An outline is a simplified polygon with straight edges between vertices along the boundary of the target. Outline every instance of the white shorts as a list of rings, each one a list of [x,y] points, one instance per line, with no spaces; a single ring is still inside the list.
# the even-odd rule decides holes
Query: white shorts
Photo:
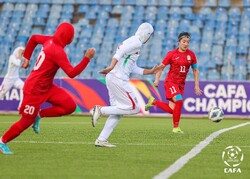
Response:
[[[108,89],[110,100],[111,107],[112,106],[116,106],[121,109],[128,110],[132,110],[139,107],[138,100],[137,100],[135,95],[130,86],[129,81],[123,80],[118,78],[112,74],[107,74],[106,77],[106,84]]]
[[[12,87],[14,87],[21,90],[23,89],[24,83],[20,78],[14,78],[12,79],[8,78],[4,78],[4,79],[0,87],[0,97],[4,96]]]

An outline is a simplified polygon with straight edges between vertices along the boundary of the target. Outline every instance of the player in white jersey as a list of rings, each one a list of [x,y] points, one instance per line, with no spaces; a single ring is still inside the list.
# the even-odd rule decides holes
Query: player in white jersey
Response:
[[[92,111],[92,124],[94,128],[98,119],[103,115],[109,115],[109,116],[102,131],[99,136],[95,142],[95,146],[106,147],[116,147],[112,144],[107,141],[107,140],[123,115],[130,115],[139,113],[140,109],[137,99],[130,86],[129,81],[131,73],[143,75],[152,74],[156,73],[156,66],[151,69],[144,69],[137,66],[136,62],[138,59],[142,45],[146,43],[150,38],[154,30],[151,24],[147,23],[142,23],[139,27],[135,35],[127,39],[121,43],[117,49],[113,58],[110,66],[100,71],[101,74],[106,74],[106,83],[108,90],[110,101],[111,106],[103,106],[95,105]]]
[[[0,87],[0,99],[3,98],[6,93],[13,87],[20,89],[22,93],[22,91],[24,84],[24,82],[20,79],[19,74],[20,67],[21,63],[21,59],[24,51],[24,47],[18,47],[14,50],[13,54],[10,55],[8,66],[7,74],[6,74]],[[20,95],[20,101],[18,107],[19,108],[21,104],[23,96],[24,95]]]

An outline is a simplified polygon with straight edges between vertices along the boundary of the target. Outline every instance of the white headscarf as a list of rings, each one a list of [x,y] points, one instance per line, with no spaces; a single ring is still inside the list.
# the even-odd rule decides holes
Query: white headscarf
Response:
[[[154,30],[151,24],[149,23],[142,23],[138,28],[138,29],[135,34],[137,37],[138,35],[140,40],[144,45],[147,42],[154,31]]]
[[[12,55],[16,56],[14,57],[17,58],[18,58],[19,52],[19,50],[24,50],[26,48],[19,46],[21,47],[17,47],[14,51]]]

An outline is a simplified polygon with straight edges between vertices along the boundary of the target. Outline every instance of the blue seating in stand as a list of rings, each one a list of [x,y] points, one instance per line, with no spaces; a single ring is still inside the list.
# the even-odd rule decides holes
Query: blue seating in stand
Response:
[[[206,0],[205,5],[205,6],[212,7],[216,7],[217,5],[217,0]]]
[[[183,0],[173,0],[175,1],[171,1],[171,6],[182,6],[183,5],[183,1],[182,3]]]
[[[170,0],[159,0],[159,6],[170,6]]]
[[[77,4],[84,5],[88,5],[89,4],[89,0],[75,0],[76,5]]]
[[[35,17],[37,18],[34,18],[33,24],[37,26],[45,26],[46,25],[45,22],[45,18],[39,17]]]
[[[88,4],[92,5],[96,5],[99,4],[98,0],[89,0],[88,3]]]
[[[40,3],[43,4],[49,4],[47,5],[52,4],[52,0],[40,0]]]
[[[225,35],[224,31],[216,31],[214,36],[213,43],[215,44],[224,45],[225,39],[226,39],[226,35]]]
[[[147,4],[147,0],[136,0],[136,3],[134,4],[141,6],[146,6]]]
[[[115,5],[122,5],[123,4],[123,0],[112,0],[112,4]]]
[[[128,5],[135,5],[136,4],[136,0],[125,0],[125,4]]]
[[[62,2],[66,5],[69,4],[70,5],[74,5],[75,4],[75,0],[65,0]]]
[[[135,33],[139,24],[146,21],[152,24],[155,30],[151,39],[143,48],[148,52],[141,56],[146,60],[141,63],[148,68],[153,63],[149,58],[156,60],[158,56],[164,57],[167,51],[171,50],[177,47],[177,36],[182,31],[190,31],[192,38],[189,48],[199,55],[199,64],[204,60],[206,66],[211,70],[218,66],[228,67],[230,64],[233,70],[238,64],[237,58],[249,58],[250,12],[250,8],[238,6],[230,7],[230,0],[205,0],[201,11],[193,13],[194,0],[122,0],[43,0],[9,0],[4,2],[0,14],[0,47],[4,44],[11,48],[25,43],[30,34],[36,33],[53,34],[55,30],[54,25],[65,21],[72,22],[74,13],[80,14],[78,21],[74,21],[75,31],[75,39],[72,45],[76,48],[86,49],[92,46],[96,47],[98,54],[96,58],[102,58],[100,54],[106,55],[109,60],[112,58],[114,46]],[[221,79],[225,78],[236,79],[236,76],[232,76],[233,71],[226,76],[222,74]],[[201,69],[203,79],[207,79],[207,68]],[[72,57],[80,54],[70,50],[68,55]],[[248,73],[248,67],[250,76],[250,66],[243,66],[246,70],[241,72]],[[250,0],[244,0],[238,5],[246,5]],[[1,53],[8,56],[7,51]],[[241,78],[237,75],[237,79]]]
[[[28,2],[28,4],[37,4],[42,3],[41,0],[26,0]],[[21,3],[22,0],[20,1]],[[24,2],[25,0],[23,0]]]
[[[14,5],[13,4],[14,2],[10,3],[4,3],[3,6],[3,10],[6,11],[13,11],[14,9]]]
[[[222,65],[223,63],[223,46],[221,45],[214,45],[212,48],[212,53],[211,57],[213,61],[214,60],[217,66],[218,65]]]
[[[111,0],[99,0],[99,4],[104,5],[111,5]]]
[[[245,35],[239,35],[238,39],[239,43],[238,45],[241,46],[246,47],[250,47],[250,44],[249,35],[243,34]]]
[[[148,5],[153,6],[157,6],[158,4],[158,0],[148,0]]]
[[[183,15],[192,14],[193,12],[192,13],[192,8],[190,7],[183,7],[182,6],[181,11]]]
[[[17,3],[15,6],[15,10],[14,8],[15,12],[20,11],[25,11],[26,9],[26,5],[21,3]]]
[[[230,0],[219,0],[218,6],[221,7],[227,8],[230,7]]]
[[[209,7],[202,7],[199,14],[201,20],[203,20],[207,19],[208,15],[209,17],[211,13],[212,15],[212,9]],[[203,18],[201,17],[204,16]]]
[[[243,0],[242,4],[244,8],[245,7],[250,7],[250,0]]]
[[[237,46],[237,54],[246,55],[247,55],[248,51],[248,47],[244,46]]]
[[[211,51],[211,43],[210,43],[207,41],[203,42],[202,42],[200,46],[200,52],[206,52],[210,53]]]
[[[193,7],[194,5],[194,0],[183,0],[182,6],[184,6]]]
[[[209,70],[208,73],[210,75],[207,76],[208,80],[216,81],[220,80],[220,76],[219,72],[215,69],[211,69],[213,70]]]
[[[227,39],[226,42],[226,46],[229,47],[229,46],[232,47],[236,47],[237,45],[237,39],[235,38],[229,38],[231,39]]]
[[[199,43],[195,42],[191,42],[190,47],[191,50],[195,52],[195,53],[200,51]]]

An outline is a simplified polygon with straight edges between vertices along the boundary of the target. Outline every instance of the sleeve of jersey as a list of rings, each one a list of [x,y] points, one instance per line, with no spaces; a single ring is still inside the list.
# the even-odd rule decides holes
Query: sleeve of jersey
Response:
[[[198,68],[197,58],[196,57],[195,53],[193,53],[192,56],[193,56],[192,65],[191,64],[192,69],[194,69]]]
[[[87,66],[90,60],[89,58],[85,56],[82,60],[77,66],[73,67],[68,59],[67,55],[65,53],[61,53],[62,55],[57,59],[60,59],[58,64],[67,75],[71,78],[73,78],[81,73]]]
[[[112,57],[115,58],[119,61],[122,57],[123,55],[127,53],[129,54],[129,52],[135,48],[136,48],[137,44],[136,43],[132,44],[134,43],[128,45],[126,44],[120,45],[117,49],[115,55]]]
[[[21,60],[20,60],[14,57],[16,56],[12,55],[10,57],[10,63],[14,64],[16,66],[20,66],[21,62]]]
[[[163,63],[166,67],[169,63],[170,65],[171,56],[172,58],[172,53],[168,52],[162,62],[162,65]]]
[[[24,55],[23,54],[24,58],[25,58],[29,60],[30,60],[30,58],[35,48],[38,44],[42,44],[48,40],[52,38],[52,36],[48,36],[40,35],[36,34],[38,35],[32,35],[29,40],[25,48]]]
[[[133,73],[141,75],[143,75],[143,73],[144,69],[140,67],[139,67],[136,65],[135,65],[132,72]]]

